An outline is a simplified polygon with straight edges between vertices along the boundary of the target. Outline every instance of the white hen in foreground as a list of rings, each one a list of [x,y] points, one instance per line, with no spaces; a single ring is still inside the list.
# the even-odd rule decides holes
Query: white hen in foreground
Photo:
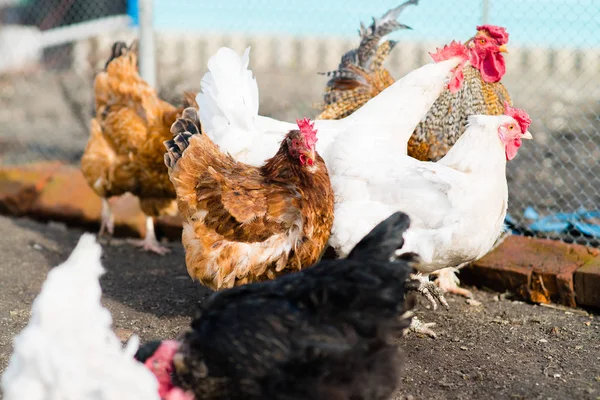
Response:
[[[142,364],[132,359],[139,342],[137,337],[132,338],[125,349],[111,329],[112,318],[109,312],[100,304],[101,290],[98,278],[105,272],[100,262],[101,248],[92,234],[84,234],[66,262],[50,271],[39,295],[34,302],[29,325],[14,339],[14,351],[7,369],[2,377],[1,386],[5,400],[158,400],[158,382],[152,373]]]

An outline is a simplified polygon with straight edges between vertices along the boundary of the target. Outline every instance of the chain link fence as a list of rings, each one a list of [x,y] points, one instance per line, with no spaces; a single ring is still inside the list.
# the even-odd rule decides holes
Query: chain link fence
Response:
[[[598,246],[600,233],[600,3],[592,0],[549,0],[457,1],[421,0],[419,5],[406,10],[399,19],[414,29],[397,32],[391,37],[399,42],[386,63],[393,76],[397,78],[429,61],[427,52],[453,39],[466,40],[475,34],[475,26],[485,22],[505,26],[511,34],[504,81],[516,106],[525,108],[534,120],[531,130],[535,141],[525,143],[518,156],[508,167],[510,198],[508,223],[515,232]],[[355,0],[321,2],[314,0],[252,0],[242,3],[231,0],[218,2],[173,0],[154,0],[157,76],[159,92],[164,99],[179,105],[183,90],[197,91],[209,57],[222,45],[240,51],[251,45],[251,65],[259,84],[262,114],[286,120],[319,114],[313,105],[321,101],[326,79],[316,73],[335,69],[342,54],[358,44],[357,30],[361,21],[369,23],[372,16],[380,16],[401,0],[377,0],[370,2]],[[135,16],[135,3],[122,0],[0,0],[0,158],[5,165],[58,159],[77,164],[87,141],[89,121],[93,111],[92,77],[103,67],[114,40],[132,41],[138,33],[127,14]]]

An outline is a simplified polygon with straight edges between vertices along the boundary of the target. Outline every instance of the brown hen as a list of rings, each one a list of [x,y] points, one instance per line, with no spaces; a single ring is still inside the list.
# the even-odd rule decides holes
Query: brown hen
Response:
[[[165,158],[171,180],[176,190],[179,209],[184,221],[182,241],[185,248],[187,269],[191,277],[214,289],[228,288],[238,285],[274,278],[284,272],[295,271],[311,265],[320,259],[329,237],[333,221],[333,194],[324,160],[315,152],[316,132],[308,120],[298,121],[299,129],[290,131],[283,140],[278,152],[261,167],[255,167],[236,161],[229,155],[224,153],[202,132],[196,110],[188,107],[172,127],[174,139],[165,143],[167,150]]]
[[[146,83],[138,74],[136,48],[129,48],[122,42],[118,42],[113,45],[112,54],[106,65],[105,69],[96,76],[94,84],[96,117],[91,120],[90,137],[81,160],[81,169],[87,182],[103,200],[101,234],[107,232],[112,235],[114,227],[113,217],[107,199],[112,196],[118,196],[129,192],[139,197],[142,210],[147,215],[145,240],[139,242],[144,249],[164,254],[168,249],[159,245],[156,239],[152,217],[177,214],[176,196],[163,162],[164,150],[163,141],[172,138],[170,127],[182,110],[160,99],[155,89]],[[184,104],[195,105],[194,95],[186,93]]]

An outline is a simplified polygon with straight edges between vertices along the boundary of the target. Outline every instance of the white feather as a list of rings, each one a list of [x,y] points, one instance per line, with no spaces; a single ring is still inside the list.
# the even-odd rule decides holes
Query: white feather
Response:
[[[315,127],[318,131],[317,150],[326,162],[336,198],[335,217],[330,243],[342,257],[378,223],[397,210],[407,212],[412,221],[403,250],[417,252],[424,260],[422,268],[425,272],[463,263],[480,257],[489,250],[500,231],[506,210],[507,198],[504,151],[497,135],[497,127],[506,117],[471,117],[469,128],[444,159],[437,163],[423,163],[406,156],[408,139],[444,89],[451,70],[461,61],[455,58],[442,62],[428,64],[404,76],[344,120],[316,120]],[[274,155],[284,134],[295,125],[255,115],[252,124],[246,124],[255,108],[241,106],[245,97],[258,98],[258,89],[248,70],[246,57],[233,61],[235,53],[218,51],[209,64],[210,73],[221,79],[204,78],[218,88],[204,87],[200,98],[212,97],[201,118],[207,133],[221,148],[239,160],[255,165]],[[223,84],[223,91],[218,87],[222,81],[239,82],[237,90],[229,90],[233,85]],[[228,63],[237,67],[215,70],[218,66]],[[219,100],[217,94],[227,92],[227,100]],[[256,90],[256,96],[248,96],[247,90]],[[236,112],[245,118],[233,117]]]
[[[285,134],[290,130],[296,128],[296,124],[276,120],[258,115],[258,87],[248,67],[249,47],[242,58],[231,49],[222,48],[208,61],[209,70],[202,79],[202,90],[196,98],[200,108],[199,116],[207,135],[224,151],[230,154],[239,161],[258,166],[275,154]],[[347,154],[353,155],[375,135],[384,138],[378,143],[380,148],[406,153],[406,143],[412,132],[440,94],[451,71],[458,63],[458,58],[436,63],[429,64],[414,71],[397,81],[350,116],[341,120],[316,120],[315,127],[318,131],[317,150],[326,161],[330,171],[334,170],[335,165],[330,163],[327,155],[330,149],[339,144],[338,137],[346,143],[351,134],[353,140],[347,144],[356,151]]]
[[[506,116],[471,116],[465,132],[444,158],[436,163],[418,161],[407,156],[399,156],[388,152],[359,159],[352,165],[348,164],[343,171],[336,171],[332,184],[336,195],[344,196],[344,200],[337,205],[331,242],[341,256],[345,256],[361,237],[392,212],[400,210],[407,213],[411,219],[411,226],[405,236],[405,244],[401,252],[414,252],[420,255],[423,261],[419,268],[424,273],[474,260],[488,252],[501,231],[506,209],[508,196],[504,147],[498,136],[498,126],[512,120]]]
[[[125,350],[111,328],[112,319],[110,313],[100,304],[101,290],[98,278],[105,272],[100,262],[101,248],[96,242],[94,235],[84,234],[68,259],[64,263],[50,271],[40,293],[33,304],[31,318],[27,326],[14,340],[14,351],[7,369],[2,377],[1,385],[5,400],[116,400],[120,399],[139,400],[158,400],[158,382],[147,368],[132,358],[140,341],[135,337],[131,339]]]

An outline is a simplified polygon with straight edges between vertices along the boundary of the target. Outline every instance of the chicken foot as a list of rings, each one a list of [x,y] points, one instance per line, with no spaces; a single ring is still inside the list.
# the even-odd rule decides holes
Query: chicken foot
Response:
[[[460,281],[456,274],[461,266],[457,267],[450,267],[442,269],[437,271],[438,277],[434,282],[438,285],[439,289],[444,293],[452,293],[469,298],[473,298],[473,294],[469,290],[459,287]]]
[[[429,276],[418,273],[410,274],[407,283],[407,290],[419,292],[421,294],[425,296],[432,306],[433,310],[437,310],[437,303],[442,304],[446,309],[450,308],[441,289],[433,282],[429,280]]]
[[[434,273],[438,275],[437,279],[434,281],[444,293],[453,293],[468,298],[473,298],[472,292],[466,289],[459,287],[460,281],[456,275],[463,266],[469,263],[465,263],[455,267],[448,267],[435,272]],[[494,244],[490,252],[500,245],[510,235],[507,231],[501,233],[499,237]]]
[[[409,275],[406,287],[407,291],[415,291],[425,296],[431,304],[433,309],[436,310],[438,301],[448,310],[449,306],[440,288],[433,282],[429,280],[429,276],[418,272]],[[437,324],[433,323],[429,323],[421,321],[415,316],[411,320],[410,326],[404,331],[404,335],[409,332],[413,332],[423,334],[433,338],[437,338],[437,335],[431,328]]]
[[[408,332],[413,332],[423,334],[428,336],[432,338],[437,338],[437,334],[433,330],[429,329],[437,324],[433,322],[429,323],[420,321],[416,316],[413,316],[409,327],[404,331],[404,335],[408,334]]]
[[[163,255],[171,251],[166,247],[160,245],[157,239],[155,234],[153,218],[149,216],[146,216],[146,233],[145,238],[141,240],[133,239],[128,240],[129,243],[135,246],[142,247],[144,251],[148,251]]]

